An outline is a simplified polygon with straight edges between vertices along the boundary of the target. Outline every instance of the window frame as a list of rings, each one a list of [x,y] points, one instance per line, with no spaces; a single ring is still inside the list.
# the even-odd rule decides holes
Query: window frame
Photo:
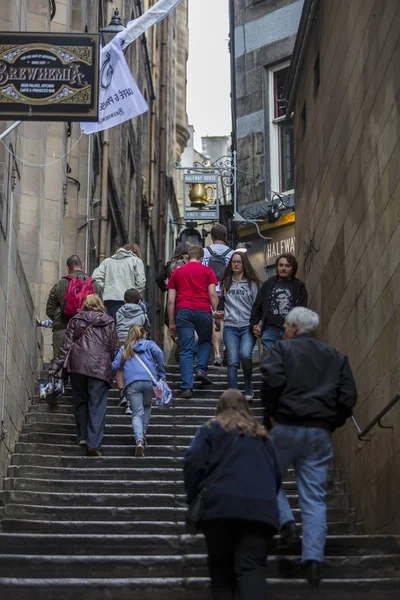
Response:
[[[279,193],[285,196],[294,195],[294,188],[282,192],[282,167],[281,152],[280,123],[286,120],[284,115],[275,119],[275,75],[277,72],[290,67],[290,58],[268,68],[269,124],[270,159],[270,174],[271,190]]]

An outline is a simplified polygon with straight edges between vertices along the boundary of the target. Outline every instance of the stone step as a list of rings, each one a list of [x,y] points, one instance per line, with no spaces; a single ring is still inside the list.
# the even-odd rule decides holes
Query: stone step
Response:
[[[75,578],[36,579],[20,578],[0,578],[1,600],[53,600],[57,597],[61,597],[65,600],[75,600],[80,597],[91,600],[208,600],[210,596],[210,587],[208,578],[155,578],[97,579]],[[400,586],[400,578],[331,579],[326,579],[322,581],[318,591],[312,590],[304,579],[283,580],[270,578],[268,582],[268,600],[280,600],[287,595],[293,600],[309,600],[313,595],[321,600],[393,600],[398,597]]]
[[[21,444],[16,445],[16,452],[24,454],[56,456],[65,456],[86,457],[86,448],[77,446],[75,438],[69,440],[64,438],[60,444],[43,443]],[[187,450],[188,445],[185,438],[183,446],[170,446],[171,442],[178,441],[178,438],[172,439],[170,437],[158,436],[154,436],[151,440],[152,443],[145,447],[145,451],[146,457],[177,457],[182,459]],[[103,445],[102,451],[104,456],[121,456],[134,458],[135,446],[133,435],[129,436],[122,436],[107,438],[107,443]],[[50,435],[44,439],[45,442],[53,440],[54,436]],[[88,461],[93,463],[93,458]]]
[[[183,487],[183,482],[177,481],[162,481],[146,483],[141,481],[120,483],[120,489],[114,489],[117,485],[112,486],[112,481],[108,487],[106,482],[98,482],[97,490],[92,488],[94,482],[65,481],[63,489],[56,481],[53,487],[46,485],[51,490],[44,490],[37,487],[33,490],[17,489],[6,486],[1,496],[8,507],[12,504],[35,505],[46,505],[74,507],[121,507],[136,507],[140,510],[147,510],[147,506],[154,507],[164,507],[168,509],[186,505],[186,497]],[[329,493],[325,502],[330,509],[350,509],[350,497],[346,494]],[[287,495],[290,506],[294,508],[299,508],[299,497],[296,491]],[[40,481],[35,485],[40,486]]]
[[[61,469],[75,468],[88,469],[95,473],[99,469],[107,468],[114,469],[160,467],[176,467],[182,469],[182,459],[178,456],[166,456],[152,457],[148,455],[141,458],[136,458],[133,456],[125,456],[117,457],[105,455],[96,459],[85,456],[41,455],[42,454],[33,455],[29,453],[19,454],[15,453],[12,459],[12,466],[20,466],[47,467]],[[329,479],[334,480],[338,480],[340,473],[339,469],[331,468],[329,472]],[[294,480],[294,469],[289,469],[284,481],[290,480]],[[80,450],[76,445],[70,447]],[[146,450],[151,447],[146,447]]]
[[[160,455],[176,455],[183,456],[187,450],[193,436],[175,435],[163,435],[155,434],[147,437],[148,445],[145,452],[152,454],[157,453]],[[85,447],[79,447],[76,442],[76,438],[74,434],[62,434],[41,432],[30,434],[26,438],[24,433],[20,437],[22,443],[53,445],[53,449],[49,451],[55,455],[59,454],[58,448],[64,446],[70,447],[72,453],[72,448],[79,451],[77,454],[85,455],[86,451]],[[124,454],[131,455],[135,444],[133,435],[132,427],[127,433],[119,435],[105,435],[103,441],[103,446],[102,450],[105,455],[112,446],[124,446],[130,450],[125,449]]]
[[[74,435],[76,431],[76,427],[72,420],[68,423],[64,423],[40,422],[37,420],[33,423],[24,424],[21,434],[32,433],[54,433],[55,428],[58,433],[62,433]],[[148,436],[153,435],[186,436],[192,438],[198,430],[199,425],[172,424],[154,425],[150,419],[148,430]],[[120,424],[109,424],[106,422],[104,433],[105,435],[132,434],[132,426],[129,418],[124,418]]]
[[[95,492],[108,493],[143,492],[150,494],[163,492],[170,493],[184,493],[182,469],[132,469],[129,477],[123,479],[120,474],[118,479],[101,478],[99,474],[96,480],[88,480],[84,471],[85,478],[80,478],[74,470],[68,479],[61,479],[64,475],[64,471],[60,470],[57,478],[51,478],[8,477],[4,479],[4,490],[8,491],[12,490],[27,491],[78,493],[91,493]],[[331,506],[337,501],[339,506],[350,508],[350,496],[342,491],[344,486],[331,481],[329,485],[329,491],[326,502]],[[295,481],[288,481],[283,484],[286,490],[293,493],[296,489]]]
[[[131,535],[124,533],[120,535],[96,534],[87,534],[49,533],[50,527],[46,533],[4,533],[0,535],[0,552],[4,554],[35,554],[42,553],[48,555],[84,555],[88,554],[99,555],[138,555],[161,554],[165,555],[176,554],[182,555],[204,553],[205,549],[204,539],[202,535],[193,536],[187,535]],[[354,535],[328,534],[326,544],[326,556],[362,556],[380,553],[380,555],[395,554],[400,555],[400,536],[388,535]],[[272,554],[281,553],[272,541],[271,548]],[[295,553],[299,554],[300,549],[299,543]]]
[[[35,494],[27,492],[4,492],[13,498],[12,503],[5,504],[5,517],[52,520],[110,521],[150,521],[154,520],[173,521],[183,520],[186,509],[184,501],[171,494],[166,506],[164,495],[160,494],[159,500],[153,495],[147,502],[145,494],[140,504],[139,494],[131,495],[129,499],[117,494],[89,495],[75,494],[36,494],[37,500],[47,504],[34,504],[25,502],[33,501]],[[355,513],[353,509],[327,507],[327,518],[330,523],[336,521],[354,523]],[[293,513],[296,521],[301,522],[300,509],[294,509]],[[19,496],[20,502],[15,502]]]
[[[167,480],[180,481],[184,478],[180,464],[173,463],[169,466],[157,467],[140,466],[141,460],[134,467],[94,468],[72,468],[11,465],[8,470],[8,478],[4,481],[13,480],[17,486],[30,486],[32,481],[49,482],[49,486],[57,485],[59,481],[105,481],[123,485],[123,481],[140,481]],[[331,475],[328,481],[328,490],[341,494],[345,493],[345,483],[337,480]],[[284,484],[285,489],[296,489],[296,484],[293,471],[290,471],[285,479]]]
[[[149,429],[159,425],[164,427],[175,428],[179,426],[186,426],[190,425],[199,427],[205,423],[206,421],[214,416],[212,413],[206,416],[202,415],[184,415],[186,414],[178,415],[175,414],[171,415],[161,414],[152,414],[149,425]],[[72,410],[70,413],[62,412],[53,413],[39,412],[31,412],[26,416],[25,425],[46,424],[50,423],[55,426],[59,424],[64,425],[71,425],[75,428],[75,419]],[[119,413],[107,414],[106,421],[106,426],[119,425],[128,425],[131,427],[132,416],[125,415],[125,409],[120,407]],[[257,416],[261,416],[261,410],[257,412]]]
[[[206,554],[135,556],[96,556],[92,555],[70,556],[0,554],[0,577],[8,577],[49,578],[81,577],[98,578],[107,574],[108,578],[177,577],[209,577]],[[321,570],[323,578],[331,578],[345,579],[352,578],[399,577],[399,555],[348,556],[328,557]],[[268,577],[302,578],[305,574],[299,556],[285,556],[274,555],[268,557],[267,566]]]
[[[165,419],[169,418],[174,422],[176,417],[195,417],[202,418],[203,422],[215,416],[215,406],[184,405],[182,400],[182,406],[176,406],[166,409],[160,409],[156,407],[152,407],[152,414],[151,418],[153,423],[155,418],[161,418]],[[59,405],[56,410],[50,409],[47,403],[43,402],[36,404],[30,406],[28,414],[35,414],[42,413],[52,415],[60,415],[69,416],[74,414],[71,401],[64,398],[59,400]],[[117,406],[117,402],[111,406],[109,401],[107,408],[107,419],[111,416],[124,414],[125,407],[121,407]],[[261,404],[254,402],[251,405],[253,414],[257,417],[262,417],[263,411]]]
[[[54,534],[105,535],[142,535],[146,536],[155,535],[183,535],[185,531],[185,525],[183,520],[174,520],[162,519],[157,516],[152,520],[79,520],[74,519],[68,520],[61,520],[52,517],[42,518],[27,516],[17,516],[6,517],[2,522],[4,532],[25,534],[30,533],[39,533],[46,534],[50,531]],[[335,521],[327,523],[329,535],[345,535],[361,533],[360,527],[356,524],[345,521]],[[297,524],[301,533],[301,523]],[[139,550],[140,555],[146,550]],[[182,514],[178,519],[184,519]],[[160,550],[151,553],[160,552]]]

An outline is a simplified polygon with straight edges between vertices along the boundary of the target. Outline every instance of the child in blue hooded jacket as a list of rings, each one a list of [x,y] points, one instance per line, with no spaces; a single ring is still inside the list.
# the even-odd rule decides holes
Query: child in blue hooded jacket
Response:
[[[143,327],[134,325],[130,328],[126,342],[120,349],[112,364],[112,368],[114,373],[123,368],[123,374],[125,389],[124,391],[132,410],[132,423],[136,446],[135,456],[144,457],[144,448],[146,437],[146,433],[151,414],[151,404],[154,393],[153,388],[156,380],[166,379],[164,361],[164,354],[155,342],[146,339],[146,332]]]

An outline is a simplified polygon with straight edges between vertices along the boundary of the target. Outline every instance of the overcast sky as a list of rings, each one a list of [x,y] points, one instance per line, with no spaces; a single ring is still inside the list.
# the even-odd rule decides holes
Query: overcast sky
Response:
[[[189,123],[195,127],[195,148],[201,152],[201,137],[208,136],[231,135],[230,88],[230,56],[228,50],[229,24],[228,0],[189,0],[189,49],[188,72],[188,101],[187,106]]]

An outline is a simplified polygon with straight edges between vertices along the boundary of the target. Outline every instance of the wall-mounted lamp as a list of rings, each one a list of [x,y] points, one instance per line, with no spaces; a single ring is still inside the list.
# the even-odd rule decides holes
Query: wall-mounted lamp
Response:
[[[252,245],[251,242],[241,242],[239,243],[238,243],[235,250],[238,252],[242,252],[244,253],[248,251],[248,250],[251,246]]]
[[[123,25],[120,17],[118,8],[116,8],[110,22],[107,26],[100,29],[101,38],[102,38],[103,45],[107,45],[117,34],[125,29]]]

